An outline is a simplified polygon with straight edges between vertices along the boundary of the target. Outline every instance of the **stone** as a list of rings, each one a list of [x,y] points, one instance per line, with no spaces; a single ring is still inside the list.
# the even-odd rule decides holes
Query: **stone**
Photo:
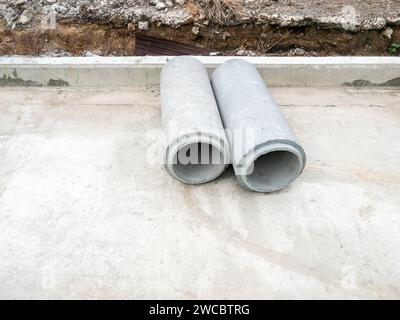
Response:
[[[191,29],[191,31],[194,35],[198,35],[200,31],[199,27],[195,26]]]
[[[15,2],[15,6],[20,7],[25,7],[25,5],[26,5],[28,1],[26,0],[18,0],[16,1]]]
[[[124,23],[124,19],[121,15],[117,14],[116,14],[111,17],[111,22],[114,26],[118,27],[122,27],[123,26],[125,22]]]
[[[393,29],[389,27],[385,29],[382,33],[383,36],[390,40],[392,37],[393,33]]]
[[[252,52],[254,51],[241,49],[239,50],[234,54],[237,56],[256,56],[256,53]]]
[[[226,32],[223,32],[221,36],[223,40],[225,40],[230,37],[231,37],[231,34],[230,33],[225,31]]]
[[[149,22],[147,21],[139,21],[138,24],[138,28],[141,30],[148,30],[150,26]]]
[[[128,31],[135,31],[136,29],[136,25],[134,23],[130,22],[131,23],[128,23],[127,27]]]
[[[163,10],[167,7],[165,3],[160,1],[158,2],[157,2],[156,6],[155,6],[157,10],[161,11],[162,10]]]
[[[33,14],[30,9],[25,9],[19,18],[17,22],[17,24],[21,24],[22,25],[28,24],[32,20],[33,16]]]
[[[88,57],[96,57],[101,56],[101,52],[97,51],[92,52],[90,51],[85,51],[83,54],[83,56]]]
[[[9,27],[18,19],[18,17],[15,11],[11,8],[8,8],[2,12],[3,18],[4,18],[6,22]]]
[[[304,49],[300,48],[297,48],[290,50],[290,54],[296,56],[304,56],[306,53]]]

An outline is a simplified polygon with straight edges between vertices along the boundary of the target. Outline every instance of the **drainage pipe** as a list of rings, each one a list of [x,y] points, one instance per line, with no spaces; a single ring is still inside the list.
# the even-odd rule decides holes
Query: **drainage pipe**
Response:
[[[200,184],[214,180],[224,171],[229,160],[229,145],[223,127],[206,68],[199,60],[189,57],[178,57],[169,61],[162,69],[160,83],[162,123],[167,141],[164,160],[164,167],[171,176],[185,183],[192,184]]]
[[[263,80],[254,66],[244,60],[234,59],[226,62],[217,68],[212,77],[212,85],[218,104],[223,123],[227,132],[227,136],[231,150],[231,160],[239,183],[248,190],[260,192],[271,192],[279,190],[292,182],[301,174],[306,162],[306,156],[303,149],[284,118],[267,88]]]

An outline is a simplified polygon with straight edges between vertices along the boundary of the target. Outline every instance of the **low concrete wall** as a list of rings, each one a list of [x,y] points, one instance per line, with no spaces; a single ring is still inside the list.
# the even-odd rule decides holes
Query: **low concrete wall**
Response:
[[[74,87],[121,86],[152,84],[159,84],[159,79],[161,68],[171,57],[82,57],[48,58],[4,57],[0,59],[0,86],[70,86]],[[242,57],[250,62],[256,64],[262,76],[269,86],[290,86],[294,87],[303,86],[400,86],[400,57]],[[232,57],[196,57],[206,65],[210,73],[219,65]]]

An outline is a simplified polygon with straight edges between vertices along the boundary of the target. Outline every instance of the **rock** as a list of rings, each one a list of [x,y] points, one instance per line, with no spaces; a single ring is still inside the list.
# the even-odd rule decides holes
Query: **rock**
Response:
[[[53,7],[54,6],[46,6],[45,8],[44,6],[42,13],[43,13],[41,21],[41,25],[42,29],[47,30],[53,30],[57,28],[57,21],[56,12]]]
[[[0,0],[0,19],[6,28],[24,28],[30,26],[35,21],[42,21],[43,17],[51,9],[58,20],[73,23],[83,24],[88,22],[98,24],[110,24],[116,27],[121,27],[126,26],[128,22],[149,21],[149,24],[160,22],[164,25],[176,28],[193,21],[192,13],[187,10],[180,7],[175,0]],[[17,21],[25,9],[30,9],[33,13],[32,17],[27,15],[22,17],[20,22]],[[189,1],[177,1],[183,4]],[[146,22],[141,26],[146,28]]]
[[[26,15],[21,15],[18,21],[18,23],[23,25],[29,23],[31,21],[31,17],[30,17]]]
[[[382,33],[383,36],[390,40],[392,37],[393,33],[393,29],[389,27],[385,29]]]
[[[46,50],[42,53],[39,55],[42,57],[67,57],[72,56],[72,54],[65,50],[60,48],[56,48],[51,50]]]
[[[165,9],[167,6],[164,2],[159,1],[158,3],[157,1],[156,8],[156,9],[160,11]]]
[[[223,32],[221,36],[223,40],[225,40],[230,37],[231,37],[231,34],[230,33],[225,31],[226,32]]]
[[[33,12],[29,9],[25,9],[19,18],[17,22],[17,24],[19,24],[23,25],[27,24],[31,21],[33,17]]]
[[[28,1],[26,0],[18,0],[16,1],[15,2],[15,6],[17,7],[21,7],[19,8],[24,7],[25,7]]]
[[[12,26],[14,22],[18,19],[18,17],[15,11],[11,8],[7,8],[2,12],[3,18],[4,18],[6,22],[8,27]]]
[[[241,49],[237,51],[235,55],[240,56],[246,56],[247,55],[247,51],[242,49]]]
[[[135,31],[136,29],[136,25],[134,23],[130,22],[131,23],[128,23],[127,27],[128,31]]]
[[[88,51],[85,51],[83,54],[83,56],[88,57],[97,57],[101,56],[101,52],[97,51],[92,52]]]
[[[304,56],[306,52],[305,51],[304,49],[300,48],[296,48],[291,50],[290,50],[289,54],[295,56]]]
[[[191,29],[191,31],[194,35],[198,35],[200,31],[199,27],[195,26]]]
[[[138,28],[141,30],[148,30],[150,26],[149,22],[147,21],[139,21],[138,24]]]
[[[255,56],[257,55],[253,52],[254,51],[241,49],[239,50],[234,54],[237,56]]]
[[[123,26],[125,22],[124,23],[124,19],[121,15],[117,14],[116,14],[111,17],[111,22],[114,26],[118,27],[122,27]]]
[[[340,15],[339,14],[339,19],[341,27],[345,30],[352,31],[356,31],[359,23],[358,19],[358,15],[356,10],[354,6],[350,5],[346,5],[342,7]]]
[[[329,5],[330,1],[312,0],[316,5],[306,6],[307,0],[286,1],[272,0],[176,0],[0,0],[0,18],[5,16],[10,8],[20,16],[25,9],[31,9],[34,13],[33,19],[41,20],[40,14],[46,6],[54,7],[58,19],[74,23],[82,21],[104,24],[109,22],[114,15],[121,15],[126,22],[134,20],[146,20],[139,17],[143,14],[148,16],[150,21],[155,22],[160,21],[165,25],[175,28],[196,21],[207,20],[202,24],[206,25],[208,20],[213,21],[213,14],[229,15],[229,24],[247,25],[273,25],[280,27],[312,26],[326,28],[341,29],[353,31],[362,30],[383,30],[388,26],[400,25],[400,7],[397,0],[376,0],[377,5],[363,5],[363,0],[333,0],[334,5]],[[207,13],[204,6],[207,2],[211,10]],[[13,25],[18,18],[9,23],[9,18],[6,26]]]

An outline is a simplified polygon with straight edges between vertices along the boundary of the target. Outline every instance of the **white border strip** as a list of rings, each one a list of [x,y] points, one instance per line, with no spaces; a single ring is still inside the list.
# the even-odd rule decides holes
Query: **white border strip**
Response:
[[[377,65],[400,64],[400,57],[360,57],[356,56],[334,57],[255,57],[221,56],[214,57],[212,56],[196,56],[201,62],[210,67],[218,65],[230,59],[244,59],[257,65]],[[77,67],[90,65],[102,67],[108,66],[112,67],[117,65],[142,66],[161,66],[174,57],[170,56],[144,56],[140,57],[62,57],[58,58],[14,57],[0,57],[0,66],[8,65],[31,66],[43,65],[62,66],[68,67],[73,66]]]

